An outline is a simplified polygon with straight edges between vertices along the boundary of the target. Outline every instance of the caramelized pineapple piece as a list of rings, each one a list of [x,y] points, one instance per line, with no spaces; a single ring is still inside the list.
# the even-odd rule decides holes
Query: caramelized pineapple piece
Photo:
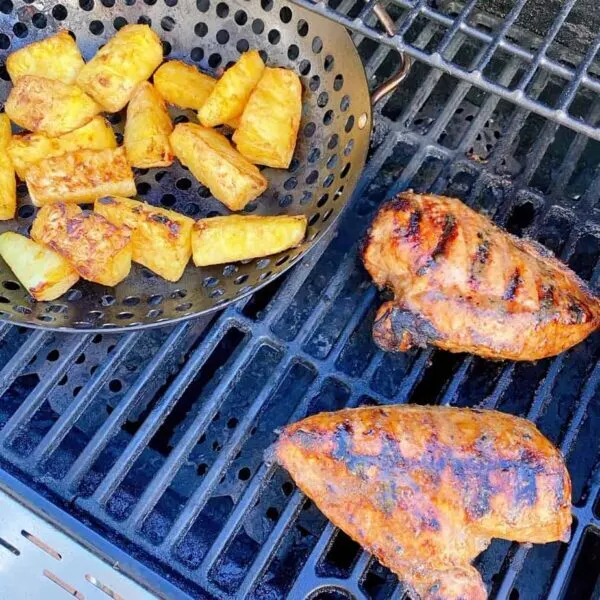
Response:
[[[274,254],[299,245],[305,236],[307,221],[305,215],[293,216],[267,216],[232,215],[197,220],[192,231],[192,243],[193,259],[196,266],[206,266],[250,259]]]
[[[235,65],[228,69],[217,82],[214,88],[198,113],[199,121],[206,127],[213,127],[223,124],[241,115],[251,94],[261,77],[265,66],[257,50],[253,50],[243,54]]]
[[[13,135],[7,149],[16,171],[20,179],[24,180],[27,172],[30,167],[43,159],[62,155],[68,152],[84,149],[114,149],[117,145],[115,135],[111,126],[103,117],[97,116],[87,124],[80,128],[58,137],[51,138],[43,134],[34,133]]]
[[[171,143],[174,153],[201,183],[209,188],[214,196],[232,210],[241,210],[248,203],[264,192],[267,186],[267,181],[255,165],[248,161],[232,147],[226,137],[214,130],[205,128],[200,125],[189,123],[177,124],[171,136]]]
[[[150,77],[163,59],[162,45],[159,37],[148,25],[130,24],[121,28],[80,71],[76,80],[77,84],[109,112],[116,112],[122,109],[129,101],[137,85]]]
[[[51,301],[62,295],[79,280],[79,275],[67,260],[52,250],[22,235],[12,232],[6,232],[0,236],[0,254],[11,269],[16,277],[23,285],[34,299],[40,301]]]
[[[25,75],[31,75],[48,79],[60,81],[67,84],[72,84],[75,80],[84,63],[83,59],[75,41],[66,30],[61,30],[55,35],[30,44],[19,50],[10,54],[5,62],[7,70],[13,83]]]
[[[132,199],[108,196],[97,200],[94,207],[95,212],[103,216],[112,223],[118,226],[128,225],[132,232],[132,260],[143,265],[163,278],[174,282],[180,279],[191,256],[191,233],[194,221],[190,218],[173,211],[157,207]]]
[[[155,88],[167,103],[183,108],[199,110],[215,87],[216,80],[209,76],[200,72],[193,66],[177,60],[172,60],[161,65],[155,73],[153,79]]]
[[[216,85],[217,80],[199,71],[194,67],[181,61],[174,60],[165,63],[156,71],[153,77],[155,88],[167,103],[186,109],[199,110],[203,105]],[[239,125],[240,117],[235,117],[223,123],[235,130]]]
[[[137,192],[132,171],[126,159],[124,149],[120,147],[115,149],[94,150],[86,149],[66,153],[60,156],[44,159],[29,168],[26,175],[26,181],[32,202],[36,207],[57,202],[76,203],[88,203],[106,195],[133,196]]]
[[[277,168],[287,168],[291,161],[295,147],[302,109],[301,97],[302,91],[299,78],[293,71],[281,68],[265,68],[261,79],[251,95],[242,115],[240,124],[232,138],[239,152],[254,163]]]
[[[31,232],[32,238],[37,242],[57,252],[71,264],[82,278],[102,285],[113,286],[120,282],[130,273],[132,253],[131,230],[127,226],[117,227],[100,215],[89,211],[82,211],[78,205],[58,203],[42,207],[35,218]]]
[[[153,85],[145,81],[137,86],[127,108],[127,117],[124,135],[124,144],[128,161],[131,166],[142,168],[169,166],[173,161],[173,155],[169,140],[169,136],[173,129],[173,126],[164,101],[155,89]]]
[[[0,113],[0,220],[8,220],[14,218],[16,210],[16,181],[14,168],[11,160],[7,152],[7,146],[11,137],[11,125],[8,116],[4,113]]]
[[[31,131],[43,133],[51,137],[55,137],[67,133],[83,126],[90,121],[103,109],[77,86],[46,78],[28,75],[19,78],[10,92],[5,107],[6,114],[18,125]]]

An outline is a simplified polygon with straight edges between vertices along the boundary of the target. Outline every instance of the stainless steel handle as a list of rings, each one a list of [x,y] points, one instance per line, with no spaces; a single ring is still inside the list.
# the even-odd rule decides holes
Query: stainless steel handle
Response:
[[[412,65],[412,58],[400,52],[401,64],[397,72],[373,91],[371,95],[371,103],[374,106],[390,93],[398,87],[408,74]],[[395,35],[395,26],[394,22],[385,8],[380,3],[376,3],[373,9],[374,14],[375,14],[384,28],[387,34],[391,37]]]

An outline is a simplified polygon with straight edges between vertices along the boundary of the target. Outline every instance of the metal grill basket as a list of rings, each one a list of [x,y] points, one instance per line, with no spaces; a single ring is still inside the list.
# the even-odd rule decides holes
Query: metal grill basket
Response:
[[[201,269],[190,264],[180,282],[169,283],[139,265],[133,265],[131,275],[114,289],[82,281],[57,301],[36,303],[20,285],[6,264],[0,260],[0,319],[33,326],[86,330],[141,327],[187,318],[219,308],[267,284],[299,260],[335,220],[352,193],[365,162],[371,129],[371,101],[364,70],[351,39],[343,27],[297,6],[265,0],[229,0],[223,3],[206,0],[85,0],[28,4],[20,0],[0,2],[0,56],[3,65],[8,54],[32,42],[47,37],[62,27],[72,31],[87,61],[106,40],[127,23],[148,23],[163,39],[165,59],[182,59],[212,74],[234,62],[247,48],[258,48],[268,64],[295,69],[303,83],[303,113],[295,156],[288,170],[265,169],[270,186],[263,196],[246,207],[245,212],[260,215],[307,214],[309,225],[306,239],[300,247],[267,258]],[[138,198],[197,218],[225,214],[228,210],[179,163],[167,169],[136,170]],[[23,183],[18,188],[18,219],[0,224],[0,231],[15,230],[27,234],[36,214]],[[400,73],[372,96],[374,101],[398,84],[409,65],[403,62]],[[11,85],[4,65],[0,72],[0,93],[5,100]],[[175,123],[194,118],[191,111],[173,110]],[[108,115],[120,135],[124,114]]]

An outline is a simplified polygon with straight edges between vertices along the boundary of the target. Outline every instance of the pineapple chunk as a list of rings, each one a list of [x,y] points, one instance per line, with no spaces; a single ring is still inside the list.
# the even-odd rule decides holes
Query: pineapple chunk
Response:
[[[10,120],[6,114],[7,113],[0,113],[0,151],[6,151],[12,137],[12,133]]]
[[[14,169],[11,161],[6,151],[0,151],[0,220],[8,220],[15,217],[16,209],[16,181]]]
[[[131,168],[127,162],[124,149],[120,147],[115,149],[94,150],[90,149],[78,150],[42,160],[30,167],[26,175],[26,181],[32,202],[36,207],[57,202],[74,203],[88,203],[106,195],[134,196],[136,192],[135,182]]]
[[[193,259],[196,266],[208,266],[256,258],[280,252],[300,244],[305,236],[307,221],[305,216],[267,216],[231,215],[229,216],[200,219],[195,223],[192,233],[192,241]]]
[[[127,108],[127,117],[124,135],[124,144],[128,161],[133,167],[146,168],[168,166],[173,162],[173,155],[168,137],[174,128],[163,99],[149,82],[145,81],[137,86]]]
[[[55,137],[74,130],[83,126],[90,121],[103,109],[77,86],[41,77],[26,75],[19,78],[10,92],[5,107],[6,114],[18,125],[26,129],[37,132],[41,132],[51,137]]]
[[[225,123],[241,115],[252,91],[260,80],[265,66],[258,52],[254,50],[243,54],[235,65],[228,69],[217,82],[214,88],[198,113],[199,121],[206,127],[214,127]]]
[[[162,65],[155,73],[153,78],[155,88],[167,103],[186,109],[199,110],[215,87],[217,80],[199,71],[194,67],[181,61],[172,60]],[[235,130],[239,125],[240,117],[235,117],[223,123]]]
[[[200,182],[208,187],[214,196],[232,210],[241,210],[248,203],[264,192],[267,187],[267,181],[255,165],[249,162],[231,146],[226,137],[216,131],[191,123],[177,124],[171,136],[171,144],[175,154]]]
[[[7,145],[11,138],[11,125],[8,116],[4,113],[0,113],[0,220],[6,220],[14,218],[16,210],[16,181],[14,167],[7,151]]]
[[[155,73],[153,79],[155,88],[167,103],[183,108],[198,110],[202,107],[208,97],[215,87],[216,80],[209,76],[200,72],[193,66],[177,60],[172,60],[161,65]]]
[[[80,71],[76,80],[77,84],[109,112],[116,112],[122,109],[129,101],[137,85],[149,78],[162,61],[163,55],[162,46],[159,36],[147,25],[131,24],[123,27],[114,35]]]
[[[131,231],[128,227],[117,227],[100,215],[89,211],[83,211],[77,205],[58,203],[42,207],[35,218],[30,235],[34,240],[58,253],[72,265],[82,278],[102,285],[113,286],[120,282],[130,273],[132,252]]]
[[[40,301],[51,301],[62,295],[79,280],[79,275],[67,260],[52,250],[22,235],[12,232],[6,232],[0,236],[0,254],[18,279],[34,299]]]
[[[163,278],[174,282],[180,279],[191,256],[191,233],[194,221],[190,218],[173,211],[157,207],[132,199],[116,197],[105,197],[96,201],[94,208],[95,212],[103,216],[112,223],[118,226],[127,225],[132,231],[132,260],[143,265]]]
[[[83,59],[75,41],[66,30],[61,30],[55,35],[30,44],[8,56],[6,63],[6,67],[13,83],[26,74],[60,81],[67,84],[73,83],[84,64]]]
[[[113,130],[108,122],[102,116],[97,116],[84,126],[71,132],[55,138],[51,138],[45,135],[32,133],[12,136],[7,149],[19,178],[24,180],[29,167],[43,159],[62,155],[68,152],[83,149],[114,149],[117,145]]]
[[[287,168],[291,161],[295,147],[302,109],[301,98],[302,91],[299,78],[293,71],[281,68],[265,68],[263,75],[250,97],[242,115],[240,125],[232,138],[239,152],[254,163],[277,168]]]

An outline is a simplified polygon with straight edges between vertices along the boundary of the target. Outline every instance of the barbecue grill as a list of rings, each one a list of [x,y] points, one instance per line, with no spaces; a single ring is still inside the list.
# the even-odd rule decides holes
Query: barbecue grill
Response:
[[[384,199],[405,188],[456,195],[517,235],[533,237],[550,248],[597,290],[600,270],[600,85],[598,60],[600,17],[592,0],[470,0],[466,4],[429,0],[398,0],[385,6],[398,31],[390,38],[374,14],[375,2],[295,0],[349,28],[374,88],[397,69],[402,51],[416,59],[404,84],[373,111],[374,131],[366,167],[335,231],[330,230],[300,264],[250,297],[208,317],[153,330],[79,335],[33,330],[7,324],[0,326],[0,486],[12,499],[3,498],[0,514],[0,590],[28,557],[38,558],[27,572],[32,587],[38,578],[48,597],[133,598],[142,593],[104,564],[93,563],[96,554],[154,593],[167,598],[400,598],[404,592],[396,578],[325,520],[280,469],[263,461],[263,454],[283,424],[315,412],[363,404],[414,403],[482,406],[528,417],[564,452],[573,481],[574,521],[571,542],[531,547],[496,540],[475,562],[495,599],[598,598],[600,593],[599,427],[600,423],[600,336],[596,334],[562,356],[533,363],[494,362],[430,349],[395,355],[376,350],[369,333],[378,297],[357,259],[356,248],[372,215]],[[13,38],[45,26],[36,4],[0,0],[0,11],[19,20],[0,35],[3,59]],[[294,10],[295,4],[261,0],[261,11]],[[52,18],[63,19],[70,5],[54,4]],[[78,0],[91,11],[100,0]],[[106,8],[122,0],[101,0]],[[8,513],[19,521],[6,524]]]

